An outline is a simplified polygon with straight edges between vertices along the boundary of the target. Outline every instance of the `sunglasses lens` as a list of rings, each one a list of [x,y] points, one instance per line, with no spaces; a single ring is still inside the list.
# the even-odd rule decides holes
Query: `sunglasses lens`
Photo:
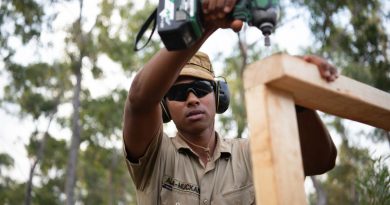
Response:
[[[181,85],[176,85],[171,88],[166,95],[167,98],[172,101],[185,101],[187,96],[187,89],[189,88],[188,85],[183,84]]]
[[[167,99],[173,101],[185,101],[187,98],[189,92],[193,92],[198,98],[204,97],[205,96],[213,91],[213,85],[208,81],[193,81],[195,82],[179,84],[175,85],[170,89],[166,95]]]
[[[203,97],[208,94],[212,92],[213,91],[213,87],[211,83],[207,81],[195,81],[193,84],[193,88],[195,92],[195,95],[199,98]]]

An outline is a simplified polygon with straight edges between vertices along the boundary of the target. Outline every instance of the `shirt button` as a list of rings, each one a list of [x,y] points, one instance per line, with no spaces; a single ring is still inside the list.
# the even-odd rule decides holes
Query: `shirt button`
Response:
[[[206,198],[203,202],[204,204],[208,204],[208,200]]]

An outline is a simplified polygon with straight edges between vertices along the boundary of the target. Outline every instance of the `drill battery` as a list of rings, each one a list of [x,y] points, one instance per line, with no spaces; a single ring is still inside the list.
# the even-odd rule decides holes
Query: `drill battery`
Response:
[[[165,46],[169,50],[178,50],[187,48],[194,44],[196,40],[200,38],[203,32],[202,22],[201,18],[200,1],[198,0],[160,0],[157,10],[157,29],[161,39]]]

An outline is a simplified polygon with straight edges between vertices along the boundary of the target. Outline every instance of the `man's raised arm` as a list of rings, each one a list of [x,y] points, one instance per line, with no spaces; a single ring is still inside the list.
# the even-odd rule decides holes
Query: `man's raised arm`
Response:
[[[185,64],[197,51],[210,35],[218,28],[232,28],[232,22],[225,18],[235,4],[236,0],[228,0],[223,4],[218,0],[209,0],[203,2],[204,17],[209,20],[205,24],[205,32],[195,45],[185,50],[179,51],[167,51],[165,47],[155,54],[144,66],[135,77],[133,81],[125,104],[124,115],[123,135],[126,151],[129,158],[134,161],[139,159],[145,152],[150,143],[157,133],[162,124],[162,118],[161,109],[159,104],[163,97],[174,82]],[[242,22],[237,27],[237,22],[233,25],[235,31],[242,26]]]

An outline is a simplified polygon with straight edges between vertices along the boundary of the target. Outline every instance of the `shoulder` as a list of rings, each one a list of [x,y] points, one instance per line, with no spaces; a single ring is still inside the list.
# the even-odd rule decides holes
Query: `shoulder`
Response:
[[[219,139],[221,140],[221,150],[229,152],[234,156],[238,156],[249,157],[250,148],[249,145],[249,139],[245,138],[224,138],[220,137]]]
[[[228,138],[226,139],[221,139],[221,145],[222,145],[221,149],[230,152],[231,160],[233,164],[233,167],[239,168],[243,170],[244,168],[248,174],[251,175],[252,171],[251,166],[252,168],[251,153],[249,139],[245,138]]]
[[[221,140],[222,142],[232,146],[236,146],[241,147],[249,146],[249,139],[245,138],[221,138]]]

